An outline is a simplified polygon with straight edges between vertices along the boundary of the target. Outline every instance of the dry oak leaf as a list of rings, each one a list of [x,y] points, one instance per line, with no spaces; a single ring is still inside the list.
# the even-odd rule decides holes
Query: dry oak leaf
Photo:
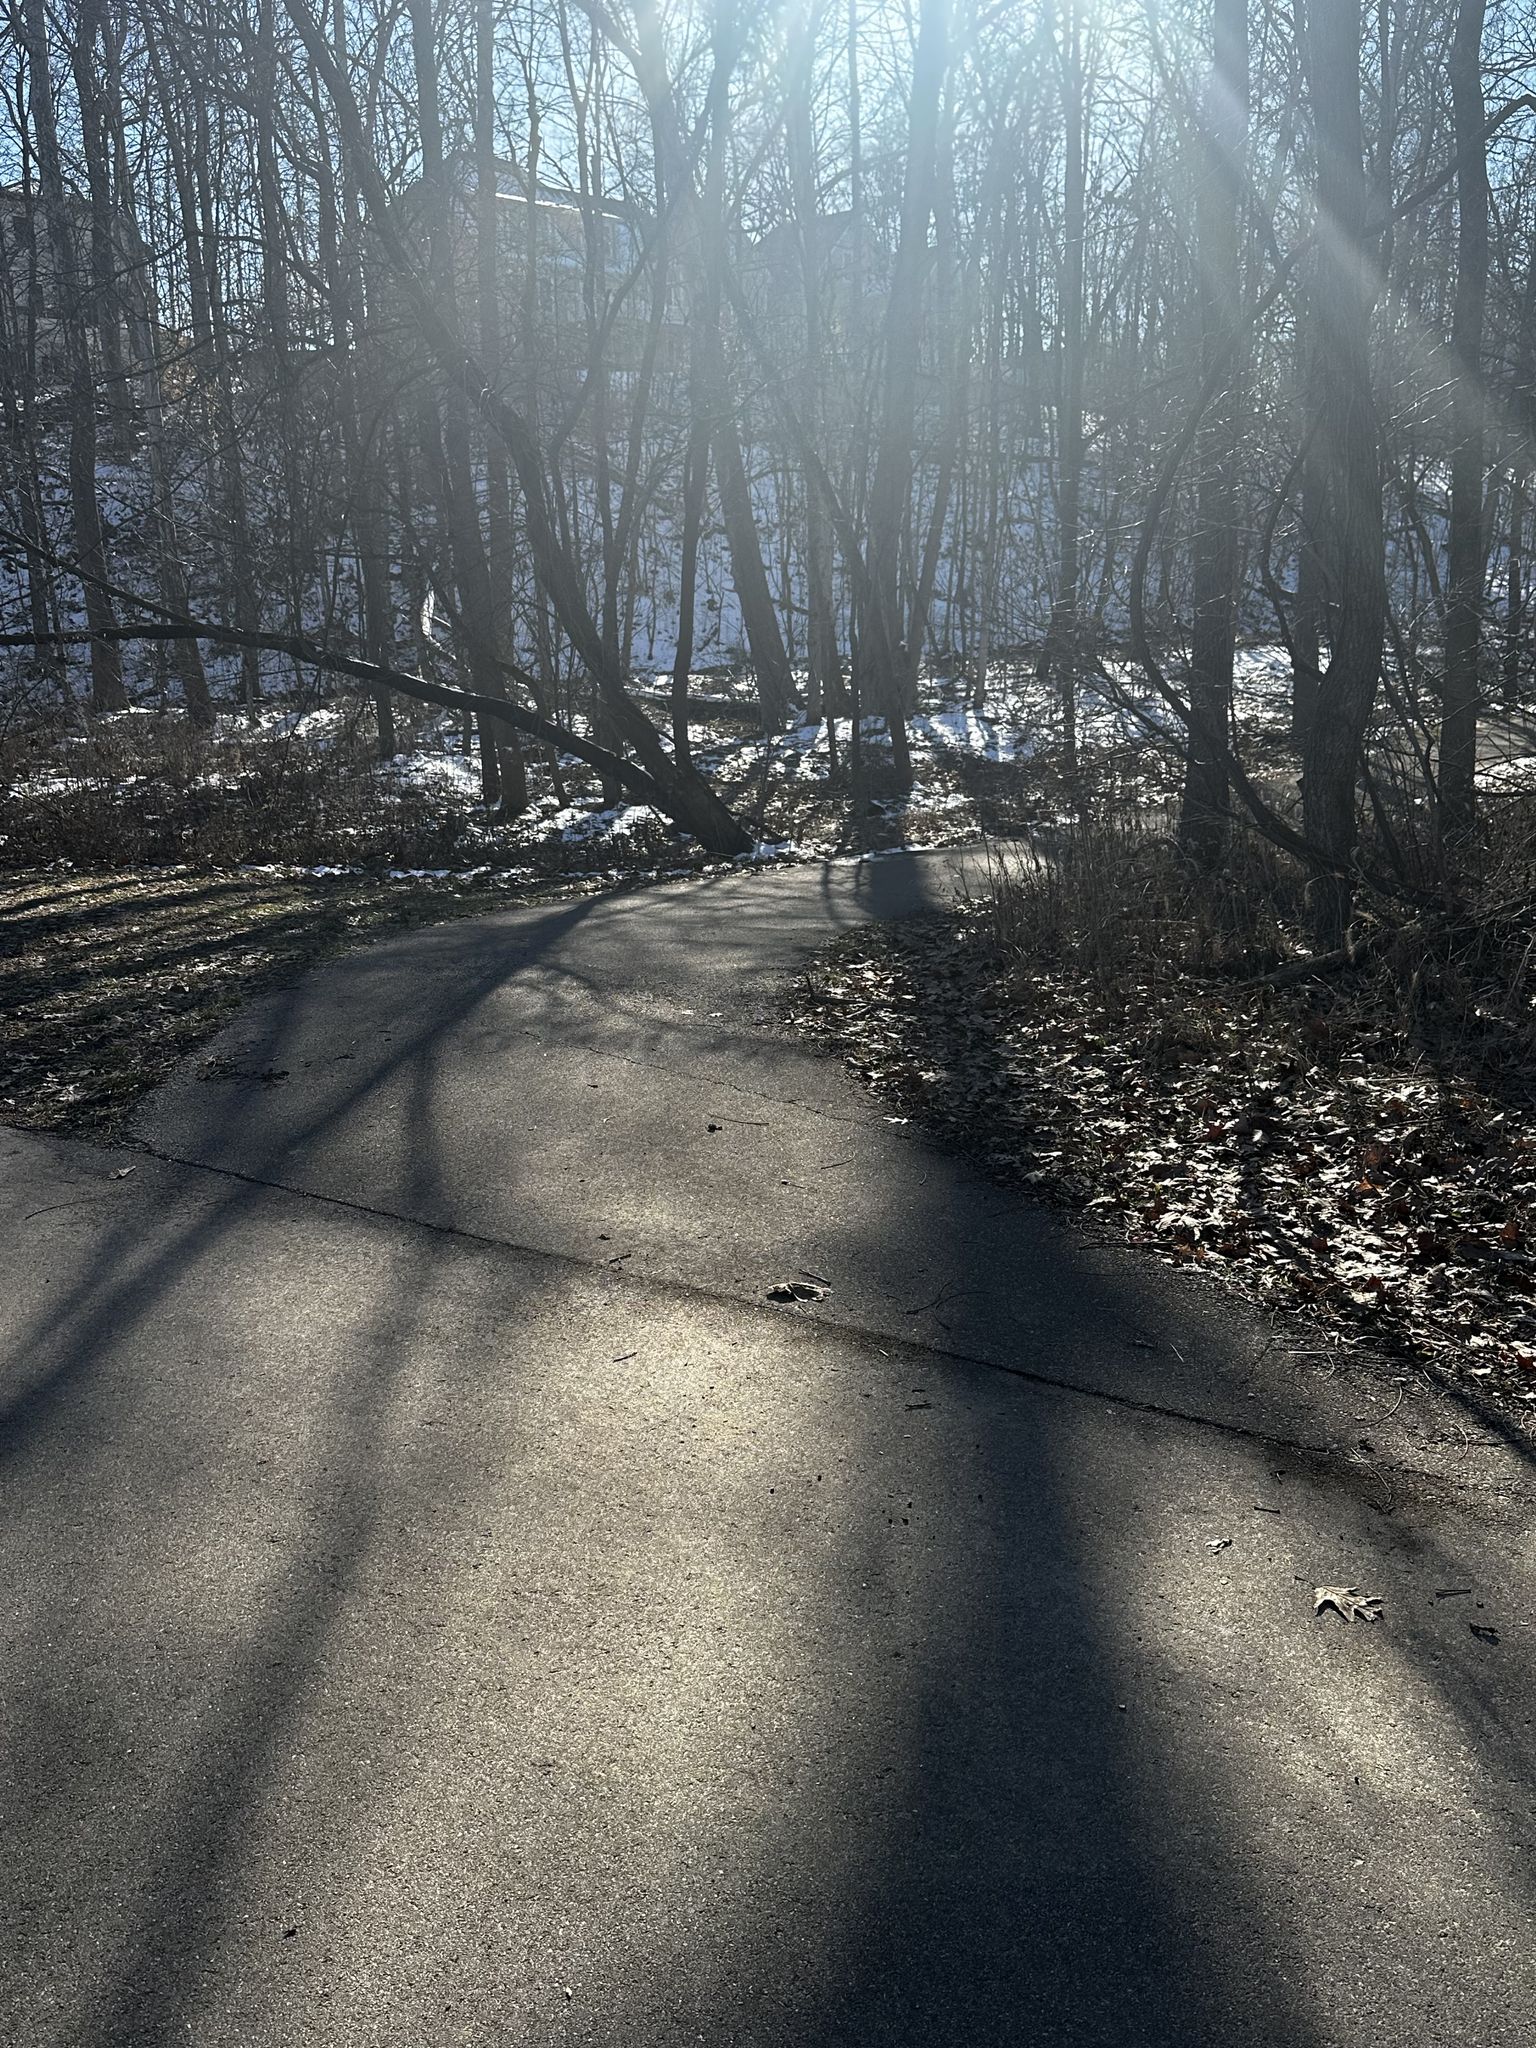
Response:
[[[1315,1615],[1320,1615],[1331,1606],[1347,1622],[1358,1620],[1373,1621],[1378,1619],[1382,1603],[1381,1596],[1361,1596],[1356,1588],[1340,1586],[1314,1587]]]

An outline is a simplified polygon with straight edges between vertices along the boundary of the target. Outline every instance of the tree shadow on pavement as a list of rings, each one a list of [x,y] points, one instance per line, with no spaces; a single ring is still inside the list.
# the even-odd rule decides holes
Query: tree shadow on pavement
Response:
[[[1157,2048],[1386,2044],[1441,2024],[1414,1976],[1457,1814],[1437,1817],[1458,1743],[1490,1773],[1511,1772],[1525,1725],[1429,1619],[1322,1636],[1299,1575],[1377,1555],[1447,1586],[1463,1561],[1431,1514],[1387,1545],[1359,1475],[1325,1471],[1263,1436],[1166,1418],[961,1359],[931,1316],[903,1339],[456,1239],[378,1214],[372,1186],[320,1202],[226,1178],[195,1184],[146,1166],[146,1195],[35,1234],[0,1448],[10,1500],[7,1721],[29,1932],[6,1966],[33,2040],[90,2048],[291,2040],[737,2042],[762,2048],[1050,2043]],[[429,1221],[458,1195],[438,1089],[444,1048],[507,979],[537,968],[575,1001],[601,1000],[604,980],[564,949],[586,904],[423,943],[408,956],[453,992],[387,1012],[365,957],[340,967],[375,1030],[284,1101],[251,1162],[281,1181],[348,1118],[371,1137],[401,1205]],[[1185,1342],[1166,1288],[1021,1224],[1033,1309],[996,1334],[997,1362],[1051,1379],[1061,1343]],[[996,1302],[1008,1236],[975,1232],[952,1177],[934,1171],[910,1201],[860,1223],[968,1299]],[[1502,1810],[1464,1823],[1504,1901],[1468,1938],[1500,1942],[1531,1901]],[[303,1073],[320,1046],[301,999],[242,1024],[245,1066]],[[1250,1352],[1198,1323],[1208,1376],[1247,1391]],[[1373,1890],[1417,1848],[1429,1874],[1386,1927]],[[1530,2008],[1504,1988],[1510,2032],[1474,2011],[1460,2038],[1523,2041]],[[908,902],[897,863],[874,863],[870,907]],[[1373,1914],[1369,1973],[1337,1935]],[[1429,1790],[1405,1794],[1388,1766],[1403,1759]],[[209,1094],[236,1118],[249,1087]],[[736,920],[727,977],[752,930]]]
[[[892,1592],[890,1693],[909,1713],[844,1921],[827,1927],[826,2006],[793,2004],[793,2023],[763,2037],[822,2042],[1277,2043],[1398,2040],[1411,2012],[1427,2038],[1523,2039],[1536,2003],[1532,1973],[1491,1991],[1482,2017],[1455,2018],[1484,1941],[1527,1923],[1536,1894],[1524,1850],[1536,1815],[1519,1760],[1531,1739],[1523,1645],[1500,1666],[1440,1595],[1468,1579],[1511,1619],[1505,1539],[1445,1516],[1435,1495],[1269,1436],[1241,1311],[1213,1323],[1199,1289],[1100,1250],[1053,1223],[1046,1241],[1021,1211],[1017,1275],[1051,1241],[1057,1310],[993,1328],[983,1350],[995,1365],[1051,1380],[1091,1330],[1106,1354],[1131,1329],[1180,1376],[1176,1406],[1192,1386],[1179,1347],[1195,1352],[1218,1416],[1251,1399],[1252,1430],[1142,1412],[1103,1370],[1105,1397],[1010,1382],[987,1367],[891,1348],[875,1390],[897,1407],[902,1507],[859,1570]],[[934,1206],[897,1223],[950,1302],[1006,1300],[1005,1232],[971,1231],[936,1173]],[[1313,1584],[1390,1570],[1389,1624],[1335,1635],[1312,1615]],[[1338,1926],[1376,1926],[1369,1988],[1336,1969]],[[1421,1975],[1449,1916],[1468,1930],[1449,1984],[1441,1952],[1427,1993]],[[1347,1388],[1331,1406],[1319,1391],[1316,1436],[1336,1441],[1357,1396]],[[914,1058],[941,1071],[945,1048],[922,1043],[919,1022]],[[780,2007],[789,1958],[762,1974]],[[1469,1905],[1467,1867],[1482,1855],[1476,1907]],[[1399,1882],[1409,1862],[1420,1872],[1411,1902]],[[1508,1446],[1529,1462],[1530,1441],[1512,1430]],[[944,1411],[959,1403],[965,1427],[944,1428]]]

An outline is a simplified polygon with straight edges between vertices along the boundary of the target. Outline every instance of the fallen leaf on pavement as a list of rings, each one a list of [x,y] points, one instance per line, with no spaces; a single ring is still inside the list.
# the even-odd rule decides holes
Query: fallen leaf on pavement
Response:
[[[1315,1615],[1320,1615],[1328,1608],[1333,1608],[1348,1622],[1359,1620],[1373,1621],[1378,1619],[1382,1602],[1380,1596],[1362,1596],[1352,1587],[1334,1586],[1314,1588]]]
[[[773,1301],[789,1303],[825,1299],[831,1291],[828,1286],[797,1279],[777,1282],[767,1290],[767,1298]]]

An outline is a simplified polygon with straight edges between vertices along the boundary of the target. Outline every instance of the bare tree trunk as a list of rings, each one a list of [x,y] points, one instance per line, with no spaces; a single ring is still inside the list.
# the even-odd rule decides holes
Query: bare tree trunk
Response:
[[[1336,582],[1336,622],[1330,662],[1323,677],[1304,756],[1303,811],[1306,835],[1323,862],[1312,883],[1311,926],[1320,951],[1343,945],[1353,910],[1353,865],[1357,840],[1356,794],[1362,747],[1380,676],[1386,612],[1379,438],[1370,365],[1371,275],[1360,85],[1362,25],[1360,0],[1329,0],[1311,12],[1306,55],[1318,153],[1318,208],[1321,221],[1316,318],[1321,370],[1320,444],[1329,467],[1327,542]]]
[[[1326,519],[1327,475],[1319,434],[1313,429],[1321,411],[1321,365],[1310,308],[1304,308],[1299,316],[1298,354],[1305,443],[1301,458],[1301,482],[1297,538],[1297,593],[1292,625],[1293,664],[1291,729],[1296,739],[1304,743],[1313,723],[1317,701],[1327,607],[1327,579],[1321,550]]]
[[[703,193],[699,192],[680,122],[656,0],[645,0],[636,10],[640,33],[636,54],[671,202],[682,213],[687,268],[694,278],[692,354],[695,381],[694,402],[707,416],[731,571],[767,729],[783,725],[792,699],[790,668],[763,558],[721,328],[721,310],[727,257],[724,188],[729,137],[729,83],[742,41],[741,0],[721,0],[716,10],[714,66],[710,84],[709,129]]]
[[[1517,470],[1511,477],[1507,545],[1506,604],[1502,658],[1502,675],[1506,701],[1512,705],[1517,700],[1520,681],[1522,646],[1525,628],[1525,596],[1523,572],[1528,494],[1525,476]]]
[[[1230,729],[1236,617],[1239,422],[1238,410],[1241,267],[1238,233],[1240,184],[1246,144],[1249,70],[1247,0],[1214,0],[1213,57],[1200,143],[1196,213],[1196,236],[1203,378],[1222,380],[1201,424],[1193,573],[1194,612],[1189,685],[1191,712],[1179,837],[1184,849],[1206,869],[1218,866],[1226,844],[1228,803],[1227,742]]]
[[[499,379],[504,369],[498,182],[495,136],[494,9],[491,0],[475,0],[475,135],[477,194],[476,219],[480,346],[487,373]],[[505,450],[495,435],[487,437],[486,468],[491,624],[497,651],[506,659],[512,652],[512,596],[515,560],[509,471]],[[527,767],[516,734],[506,730],[492,738],[498,755],[498,784],[505,817],[521,816],[528,804]]]
[[[539,350],[537,343],[539,300],[539,277],[537,212],[542,141],[540,97],[531,61],[526,69],[527,139],[523,182],[527,225],[519,283],[523,337],[518,384],[527,417],[537,422],[539,411]],[[558,686],[548,594],[535,561],[532,576],[532,603],[536,669],[529,688],[538,710],[546,718],[554,715]],[[551,749],[547,755],[552,790],[563,805],[566,800],[558,749]]]
[[[165,439],[163,386],[157,354],[156,326],[149,300],[149,252],[139,243],[127,296],[129,345],[137,373],[150,492],[156,573],[163,603],[174,612],[188,613],[190,604]],[[216,720],[202,655],[195,639],[173,642],[170,653],[189,718],[196,725],[210,729]]]
[[[363,393],[367,380],[359,363],[364,331],[364,279],[362,261],[362,224],[355,183],[344,162],[333,163],[316,81],[314,87],[321,208],[321,237],[329,274],[333,337],[339,363],[341,432],[351,484],[351,521],[357,545],[362,638],[369,659],[384,667],[393,666],[395,656],[383,471],[380,453],[385,408],[375,400],[365,420]],[[383,687],[373,695],[379,759],[388,763],[397,753],[393,699]],[[332,25],[338,61],[345,64],[347,56],[345,0],[337,0]]]
[[[423,419],[431,468],[434,454],[440,458],[440,496],[453,582],[458,594],[458,623],[473,690],[484,697],[502,697],[506,692],[496,640],[494,604],[473,476],[467,400],[456,382],[442,387],[440,423]],[[423,190],[428,228],[428,268],[434,290],[449,319],[457,319],[452,219],[438,99],[437,50],[432,0],[410,0],[411,39],[422,140]],[[502,800],[498,738],[481,723],[481,796],[489,809],[498,809]]]
[[[1486,557],[1484,518],[1484,401],[1481,365],[1488,271],[1489,199],[1483,131],[1485,117],[1480,65],[1485,0],[1460,0],[1452,44],[1450,69],[1457,154],[1458,249],[1451,344],[1453,362],[1451,492],[1447,556],[1444,675],[1439,748],[1439,815],[1442,837],[1451,841],[1464,834],[1473,822],[1479,705],[1481,700],[1480,649]]]
[[[234,401],[233,344],[220,272],[210,141],[205,111],[199,101],[192,152],[201,233],[199,239],[206,280],[214,406],[214,426],[225,515],[228,574],[236,623],[243,633],[255,633],[259,619],[254,543],[245,481],[244,460]],[[260,656],[253,643],[242,646],[242,693],[247,716],[253,718],[261,696]]]
[[[975,652],[973,657],[970,700],[978,711],[985,706],[991,662],[1003,541],[1002,530],[1006,471],[1002,427],[1002,391],[1006,320],[1003,286],[990,278],[984,286],[987,296],[986,327],[986,394],[982,417],[985,429],[978,455],[982,473],[980,562],[975,574],[974,605]]]
[[[77,27],[69,46],[79,108],[81,147],[86,169],[86,187],[89,215],[90,327],[94,333],[99,386],[107,402],[109,423],[119,438],[129,429],[131,398],[125,371],[123,343],[123,302],[119,278],[125,252],[119,247],[115,227],[108,133],[109,121],[123,117],[120,94],[114,111],[111,94],[105,87],[97,59],[98,41],[104,41],[109,31],[103,0],[81,0]]]
[[[93,235],[100,232],[95,192],[115,177],[116,204],[105,209],[112,268],[105,292],[98,276],[97,290],[104,307],[97,319],[110,319],[117,345],[116,358],[123,386],[119,399],[126,420],[131,413],[119,327],[126,327],[127,359],[138,398],[150,487],[150,520],[157,580],[163,604],[181,614],[191,610],[165,430],[165,392],[159,357],[160,341],[151,253],[138,227],[138,206],[124,128],[125,116],[117,26],[106,8],[97,9],[103,66],[98,108],[100,162],[91,172],[93,195]],[[190,639],[171,644],[170,655],[190,721],[206,730],[215,725],[215,714],[200,646]],[[83,94],[95,73],[91,52],[76,51],[76,74]]]
[[[1530,481],[1533,450],[1536,446],[1536,264],[1529,265],[1525,279],[1515,346],[1512,401],[1514,447],[1510,460],[1510,507],[1508,529],[1507,604],[1504,625],[1503,676],[1506,699],[1512,704],[1518,701],[1528,602],[1525,574],[1527,518],[1530,508]]]
[[[936,209],[940,102],[949,62],[950,0],[921,0],[911,87],[901,222],[884,337],[885,369],[881,430],[867,513],[869,602],[862,626],[870,646],[878,703],[886,718],[897,781],[910,787],[912,772],[906,722],[910,684],[902,574],[904,538],[910,521],[924,286],[929,263],[929,225]]]
[[[811,111],[811,70],[814,53],[814,18],[809,16],[801,26],[804,48],[799,75],[791,91],[786,136],[795,212],[804,310],[806,378],[805,404],[807,429],[818,446],[823,438],[826,372],[820,281],[820,208],[816,188]],[[814,720],[825,713],[829,721],[830,772],[835,772],[835,718],[843,697],[833,590],[829,524],[819,477],[807,471],[804,478],[807,616],[808,714]]]
[[[43,551],[47,546],[43,481],[35,418],[37,392],[36,331],[39,291],[35,214],[29,184],[23,184],[23,203],[19,210],[21,246],[6,233],[10,223],[0,219],[0,418],[15,456],[18,517],[27,552],[27,603],[32,632],[42,638],[58,627],[51,605],[51,577]],[[63,649],[39,648],[39,657],[52,671],[65,707],[74,703],[68,661]],[[18,305],[14,287],[20,282],[25,306]]]
[[[672,678],[672,733],[674,758],[686,765],[691,759],[687,701],[695,638],[698,558],[708,478],[708,426],[696,415],[689,432],[684,461],[678,632]]]
[[[108,634],[116,623],[112,602],[96,579],[108,579],[110,570],[97,491],[97,443],[93,373],[77,280],[80,272],[58,139],[48,52],[47,18],[44,0],[23,0],[22,27],[28,62],[30,105],[35,134],[40,187],[59,302],[69,399],[69,482],[75,558],[86,575],[83,585],[85,613],[93,635]],[[91,708],[99,713],[123,709],[127,703],[118,648],[109,638],[95,637],[90,644]]]
[[[299,457],[299,419],[296,407],[292,355],[294,337],[287,254],[284,242],[284,199],[276,130],[279,113],[276,14],[279,0],[258,0],[253,56],[255,89],[250,100],[255,133],[263,322],[268,355],[268,374],[275,381],[276,413],[281,444],[281,492],[276,521],[287,575],[287,606],[297,628],[302,629],[305,604],[306,564],[300,538],[304,496]]]
[[[776,730],[784,725],[792,699],[790,667],[764,563],[735,407],[731,399],[723,352],[713,343],[705,345],[710,356],[708,390],[718,398],[712,435],[721,517],[732,567],[732,578],[740,608],[766,730]]]
[[[959,288],[955,258],[957,204],[954,186],[952,149],[945,149],[935,167],[935,302],[937,314],[938,374],[944,397],[933,498],[930,506],[922,552],[912,579],[904,639],[908,651],[903,680],[903,703],[915,709],[922,656],[930,637],[933,600],[949,517],[956,469],[969,401],[970,363],[970,331],[965,296]]]
[[[1081,21],[1076,0],[1068,0],[1064,47],[1060,53],[1064,122],[1063,246],[1061,267],[1060,370],[1057,515],[1059,539],[1057,587],[1039,669],[1042,682],[1055,673],[1060,696],[1065,766],[1070,777],[1077,766],[1077,679],[1082,656],[1079,602],[1082,485],[1084,461],[1084,346],[1083,321],[1086,172]]]

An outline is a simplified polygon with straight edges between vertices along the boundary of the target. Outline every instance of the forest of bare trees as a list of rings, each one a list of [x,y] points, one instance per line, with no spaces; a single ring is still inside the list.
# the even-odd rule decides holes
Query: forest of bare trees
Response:
[[[1480,722],[1529,693],[1536,319],[1530,20],[1503,5],[1050,5],[566,1],[316,9],[306,0],[162,7],[147,0],[17,1],[0,144],[0,385],[7,429],[0,477],[8,729],[156,703],[201,726],[300,686],[369,692],[382,756],[396,752],[398,701],[434,700],[475,720],[484,801],[510,817],[527,801],[529,760],[567,755],[726,854],[750,837],[689,757],[689,672],[711,659],[750,674],[764,718],[851,716],[845,748],[906,783],[920,678],[943,669],[983,705],[1000,662],[1027,663],[1050,690],[1052,740],[1071,769],[1083,687],[1151,690],[1185,737],[1180,839],[1197,861],[1218,864],[1234,806],[1308,867],[1318,943],[1337,946],[1350,922],[1360,818],[1403,889],[1425,888],[1471,856]],[[1301,805],[1276,807],[1248,773],[1231,709],[1235,639],[1287,649]],[[673,720],[629,687],[643,667],[672,676]]]
[[[1530,2048],[1535,2038],[1536,1638],[1536,0],[0,0],[0,2048],[592,2048]]]

